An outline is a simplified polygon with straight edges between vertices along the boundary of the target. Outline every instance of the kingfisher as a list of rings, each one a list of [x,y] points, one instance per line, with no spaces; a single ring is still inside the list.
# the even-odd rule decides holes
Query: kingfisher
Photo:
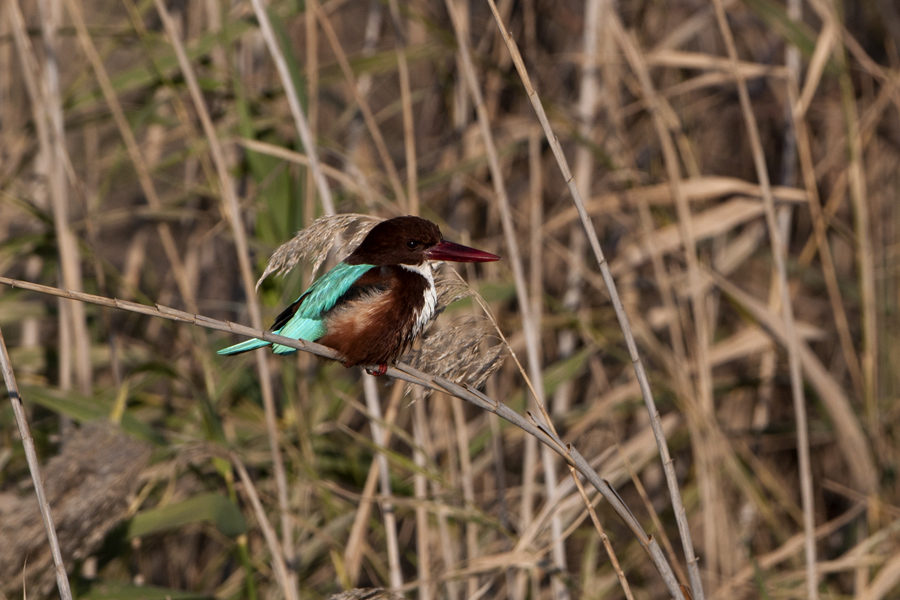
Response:
[[[433,268],[435,262],[490,262],[499,260],[500,256],[444,240],[437,225],[420,217],[402,216],[379,222],[349,256],[318,279],[292,304],[277,317],[271,329],[274,334],[318,343],[338,351],[345,368],[360,365],[370,366],[367,372],[376,376],[385,374],[388,365],[400,357],[435,315],[437,299]],[[218,351],[219,355],[232,355],[271,345],[267,340],[251,339]],[[293,354],[297,349],[274,343],[273,352],[280,355]]]

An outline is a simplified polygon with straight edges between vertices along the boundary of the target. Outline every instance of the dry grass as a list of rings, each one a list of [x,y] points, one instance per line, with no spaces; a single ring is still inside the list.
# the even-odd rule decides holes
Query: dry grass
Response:
[[[430,395],[302,354],[295,358],[215,356],[234,336],[159,318],[17,290],[0,288],[0,321],[39,456],[46,463],[84,422],[106,418],[157,449],[124,513],[132,523],[67,557],[75,596],[124,597],[140,585],[152,597],[322,597],[358,586],[392,587],[412,598],[661,598],[670,593],[635,533],[553,451],[552,428],[616,489],[686,587],[692,578],[669,493],[679,494],[704,590],[694,582],[694,598],[895,597],[900,594],[897,370],[898,240],[900,178],[900,15],[890,2],[828,3],[722,2],[501,2],[495,10],[520,51],[536,95],[530,98],[488,3],[270,2],[216,3],[8,0],[0,5],[0,275],[260,327],[347,248],[327,254],[335,229],[346,246],[366,229],[345,213],[386,217],[415,211],[439,223],[447,237],[503,255],[504,261],[460,270],[484,299],[489,315],[455,283],[446,289],[450,304],[422,346],[446,353],[414,364],[433,375],[484,383],[485,394],[520,414],[534,435],[452,396],[466,394],[446,385]],[[626,343],[600,271],[613,275],[656,404],[668,450],[658,450]],[[6,409],[0,458],[3,502],[32,502],[25,452]],[[544,138],[531,101],[540,101],[572,173]],[[581,219],[590,220],[606,258],[594,251]],[[0,593],[20,597],[22,581],[9,581]],[[505,337],[510,359],[494,368]],[[580,210],[566,184],[585,200]]]

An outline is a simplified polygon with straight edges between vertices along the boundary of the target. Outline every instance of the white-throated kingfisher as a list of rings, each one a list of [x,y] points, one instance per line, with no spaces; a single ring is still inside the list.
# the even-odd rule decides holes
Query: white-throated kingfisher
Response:
[[[437,225],[420,217],[404,216],[383,221],[376,225],[349,256],[314,282],[304,294],[277,317],[270,331],[283,336],[315,342],[337,350],[345,367],[364,365],[374,366],[370,373],[380,375],[406,350],[434,316],[437,298],[431,261],[486,262],[500,260],[496,255],[444,240]],[[267,341],[252,339],[218,351],[222,355],[231,355],[270,345]],[[293,354],[297,349],[275,343],[272,350],[277,354]]]

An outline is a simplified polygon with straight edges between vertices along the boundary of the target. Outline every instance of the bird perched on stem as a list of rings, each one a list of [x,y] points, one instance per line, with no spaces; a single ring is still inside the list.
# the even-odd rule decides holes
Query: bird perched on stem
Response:
[[[444,240],[438,227],[430,221],[415,216],[403,216],[383,221],[373,227],[355,250],[345,259],[312,284],[309,289],[277,317],[270,331],[283,336],[315,342],[334,349],[340,354],[344,366],[366,365],[374,367],[368,371],[375,376],[385,374],[388,364],[398,359],[434,316],[437,301],[432,262],[442,261],[465,262],[488,262],[500,260],[496,255]],[[272,344],[256,338],[217,351],[222,355],[233,355]],[[275,343],[272,350],[277,354],[293,354],[297,349]]]

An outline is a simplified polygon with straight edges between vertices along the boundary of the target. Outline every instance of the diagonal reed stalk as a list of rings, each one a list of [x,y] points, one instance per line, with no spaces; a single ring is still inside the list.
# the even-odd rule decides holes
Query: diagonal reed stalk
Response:
[[[649,383],[629,322],[595,231],[587,213],[564,154],[531,81],[517,46],[504,24],[494,1],[488,0],[491,9],[526,91],[527,95],[533,106],[571,194],[605,283],[622,330],[648,412],[662,461],[688,565],[693,597],[698,600],[704,599],[703,588],[676,476]],[[681,589],[669,587],[674,597],[683,598]]]
[[[803,509],[803,522],[805,538],[806,578],[808,599],[818,600],[818,581],[814,535],[814,512],[808,424],[799,351],[799,339],[795,325],[793,304],[791,300],[786,267],[786,249],[778,222],[765,157],[755,116],[752,108],[745,78],[736,67],[737,61],[737,52],[722,0],[714,0],[718,24],[733,66],[733,72],[752,150],[756,172],[763,194],[763,202],[770,241],[775,264],[781,298],[781,309],[788,345],[789,368],[798,439],[797,448],[800,470],[800,486]]]
[[[15,418],[25,451],[28,466],[32,479],[42,519],[48,539],[56,572],[57,586],[62,600],[72,600],[73,597],[68,579],[51,513],[51,508],[47,500],[40,471],[39,463],[20,395],[2,331],[0,331],[0,366],[12,406]]]
[[[513,273],[523,332],[525,336],[528,368],[526,380],[533,398],[545,421],[552,428],[552,421],[545,407],[544,388],[540,351],[540,301],[534,290],[530,294],[528,288],[508,194],[498,155],[491,131],[490,118],[476,74],[468,42],[460,18],[461,6],[446,0],[445,5],[452,21],[459,48],[460,59],[466,84],[476,112],[479,129],[486,151],[498,210],[500,214],[504,237]],[[542,451],[542,464],[547,498],[552,500],[556,497],[557,477],[555,464],[548,448],[544,447]],[[558,514],[553,517],[551,528],[554,540],[553,555],[555,566],[561,571],[565,571],[565,551],[560,534],[563,527]],[[538,471],[531,466],[535,459],[536,444],[533,438],[526,441],[525,486],[527,490]],[[563,600],[568,599],[568,590],[554,577],[553,584],[554,596]],[[532,495],[526,492],[523,504],[523,521],[530,521]],[[535,256],[532,264],[537,264],[539,257]],[[542,278],[531,283],[536,287]]]
[[[607,481],[601,478],[577,449],[563,442],[549,425],[528,411],[524,416],[477,390],[441,377],[428,374],[403,363],[399,363],[387,369],[388,376],[421,386],[430,390],[443,392],[496,415],[533,437],[559,456],[602,495],[628,527],[648,554],[673,598],[685,598],[674,573],[656,539],[646,533],[631,511]],[[338,354],[332,349],[310,342],[289,338],[251,327],[185,312],[160,305],[152,306],[51,287],[0,276],[0,284],[68,299],[174,321],[187,323],[210,329],[261,339],[273,343],[284,345],[328,359],[339,360]],[[283,590],[285,594],[296,594],[296,588]],[[273,552],[273,559],[281,555]]]
[[[255,291],[247,239],[243,224],[236,194],[223,149],[203,97],[198,81],[168,10],[162,0],[154,0],[155,6],[174,51],[204,131],[214,163],[225,214],[234,237],[241,279],[246,295],[250,319],[254,326],[261,327],[262,322],[260,306]],[[268,358],[264,353],[256,353],[256,358],[269,438],[269,445],[276,481],[282,528],[282,542],[287,564],[293,564],[294,555],[293,528],[289,513],[288,487],[277,424],[274,395]],[[294,574],[290,573],[291,584],[284,587],[284,593],[292,600],[297,599],[297,587]]]

